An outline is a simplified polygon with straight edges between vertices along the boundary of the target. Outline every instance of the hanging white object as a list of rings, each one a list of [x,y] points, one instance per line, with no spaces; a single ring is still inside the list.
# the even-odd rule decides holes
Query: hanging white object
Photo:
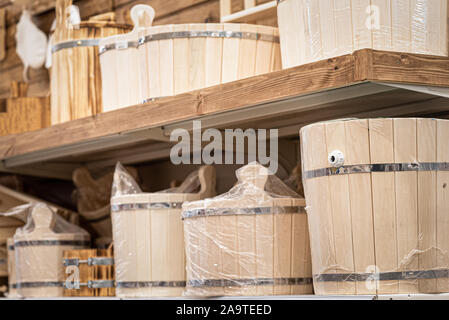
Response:
[[[17,27],[16,39],[17,45],[16,51],[23,63],[24,67],[24,71],[23,76],[25,81],[28,81],[27,71],[29,67],[37,69],[43,66],[45,62],[47,45],[47,37],[32,21],[31,14],[25,10],[23,12]]]
[[[53,38],[54,38],[53,33],[55,31],[56,27],[56,19],[55,19],[52,24],[48,41],[45,66],[48,69],[50,69],[52,65],[52,56]]]
[[[72,5],[67,8],[68,9],[70,13],[69,18],[69,23],[72,25],[78,25],[81,23],[81,19],[79,7],[74,5]]]

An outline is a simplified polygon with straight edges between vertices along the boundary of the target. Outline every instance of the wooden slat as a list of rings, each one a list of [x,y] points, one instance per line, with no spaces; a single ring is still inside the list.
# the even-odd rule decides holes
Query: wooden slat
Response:
[[[438,58],[420,55],[390,53],[368,50],[364,50],[351,55],[347,55],[273,73],[267,74],[197,91],[163,99],[153,102],[107,113],[59,125],[32,133],[0,138],[0,159],[31,152],[85,141],[144,128],[163,125],[208,114],[239,109],[248,106],[265,103],[327,89],[345,86],[365,80],[390,81],[395,78],[394,73],[402,73],[406,82],[441,85],[449,87],[449,58]]]
[[[0,61],[4,60],[6,56],[6,10],[0,8]]]

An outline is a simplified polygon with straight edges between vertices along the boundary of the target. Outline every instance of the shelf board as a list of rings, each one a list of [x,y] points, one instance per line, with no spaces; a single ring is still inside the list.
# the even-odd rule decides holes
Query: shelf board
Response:
[[[36,176],[69,179],[74,168],[84,164],[93,170],[111,166],[117,161],[132,164],[168,158],[171,145],[169,139],[171,131],[177,128],[191,128],[191,120],[201,120],[204,128],[280,128],[280,136],[297,138],[299,129],[308,123],[346,117],[418,116],[422,115],[444,117],[449,116],[449,58],[421,55],[377,51],[365,49],[355,53],[276,72],[166,98],[50,127],[42,130],[15,135],[0,137],[0,171],[27,174]]]
[[[266,3],[250,8],[228,15],[222,17],[221,20],[222,23],[249,23],[264,19],[273,17],[277,15],[277,1],[271,1]]]

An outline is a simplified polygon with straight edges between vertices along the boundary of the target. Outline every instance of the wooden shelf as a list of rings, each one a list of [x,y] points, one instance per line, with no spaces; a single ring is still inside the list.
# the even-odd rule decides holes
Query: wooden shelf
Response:
[[[167,158],[170,150],[169,136],[171,131],[177,128],[190,128],[192,119],[202,120],[203,127],[225,128],[280,128],[280,136],[298,138],[298,130],[307,123],[345,117],[417,116],[421,115],[442,117],[449,116],[449,58],[368,50],[361,50],[352,54],[192,92],[172,97],[163,98],[152,102],[58,125],[38,131],[16,135],[0,137],[0,171],[11,172],[47,177],[70,179],[72,170],[83,164],[93,170],[111,166],[118,160],[128,164]]]

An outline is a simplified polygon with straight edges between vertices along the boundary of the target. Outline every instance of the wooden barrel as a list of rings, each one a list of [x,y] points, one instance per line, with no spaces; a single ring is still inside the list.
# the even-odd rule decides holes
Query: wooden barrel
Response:
[[[18,298],[17,287],[16,277],[15,258],[14,242],[13,238],[8,238],[7,241],[7,260],[8,266],[7,264],[8,274],[8,298]]]
[[[63,5],[56,6],[56,15],[57,21],[52,51],[51,86],[51,123],[55,124],[90,116],[102,112],[102,100],[101,77],[98,46],[100,38],[128,32],[131,30],[131,26],[114,23],[109,21],[97,21],[93,20],[82,22],[78,25],[69,24],[67,5],[71,5],[71,1],[64,1]]]
[[[379,50],[392,51],[443,56],[448,56],[448,0],[423,0],[419,1],[399,0],[385,0],[381,1],[363,0],[322,0],[318,1],[300,0],[280,0],[278,7],[278,19],[281,42],[283,67],[288,68],[351,53],[357,50],[368,48]]]
[[[17,82],[11,82],[11,89],[10,98],[6,99],[6,103],[4,112],[0,113],[0,135],[4,135],[17,134],[37,130],[48,127],[50,124],[50,102],[48,97],[27,97],[28,84]]]
[[[116,296],[121,297],[155,297],[182,296],[186,282],[186,276],[183,227],[181,217],[181,207],[183,202],[203,199],[209,196],[213,196],[215,191],[215,171],[213,167],[207,166],[200,169],[198,176],[201,186],[199,193],[186,194],[166,193],[138,194],[125,195],[112,198],[112,214],[116,276]]]
[[[70,229],[53,212],[49,207],[43,204],[38,204],[32,211],[31,216],[34,227],[16,234],[14,237],[14,244],[16,256],[16,273],[18,293],[21,297],[63,297],[63,285],[66,278],[62,262],[63,254],[63,250],[74,250],[86,248],[89,244],[89,235],[77,227],[70,225]],[[63,232],[69,232],[77,229],[76,233],[60,233]]]
[[[181,24],[149,27],[138,33],[133,33],[127,44],[121,43],[114,44],[114,39],[106,39],[101,47],[101,57],[103,84],[104,92],[112,93],[104,103],[104,109],[112,110],[139,103],[145,100],[170,96],[221,84],[274,71],[281,69],[281,59],[278,32],[277,28],[244,24]],[[115,75],[125,75],[122,79]],[[136,88],[141,88],[139,93]]]
[[[74,286],[69,288],[65,285],[64,292],[64,296],[71,297],[96,297],[115,296],[114,269],[113,251],[111,247],[110,249],[100,249],[64,251],[64,256],[63,263],[66,268],[66,273],[73,273],[66,267],[77,267],[79,272],[79,287]]]
[[[277,178],[271,175],[266,168],[255,162],[237,171],[238,184],[226,194],[213,199],[184,204],[183,213],[187,263],[187,296],[240,296],[313,294],[311,261],[305,202]]]
[[[449,242],[447,213],[449,206],[449,122],[445,120],[429,119],[370,119],[327,122],[310,125],[301,130],[303,174],[305,192],[309,216],[315,290],[317,294],[401,294],[449,292]]]

